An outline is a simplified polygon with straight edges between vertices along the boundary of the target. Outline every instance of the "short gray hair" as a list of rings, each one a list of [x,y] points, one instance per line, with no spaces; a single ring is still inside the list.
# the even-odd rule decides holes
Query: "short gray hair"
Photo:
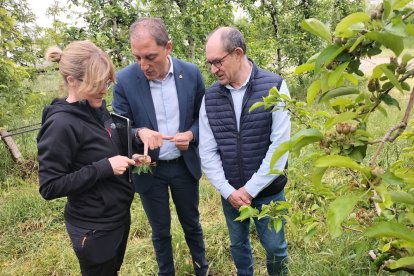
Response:
[[[229,53],[233,52],[237,47],[241,48],[244,52],[245,55],[247,50],[246,43],[244,37],[240,31],[237,28],[233,27],[220,27],[213,31],[212,34],[219,30],[221,31],[220,37],[225,51],[229,52]]]

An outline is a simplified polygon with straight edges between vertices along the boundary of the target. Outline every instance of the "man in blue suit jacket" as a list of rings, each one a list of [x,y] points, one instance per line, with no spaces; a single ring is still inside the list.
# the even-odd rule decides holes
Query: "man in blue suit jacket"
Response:
[[[208,267],[206,259],[202,230],[199,220],[199,180],[201,176],[200,160],[198,154],[198,116],[201,103],[205,90],[203,79],[197,66],[171,57],[172,44],[162,20],[157,18],[141,18],[131,25],[129,34],[132,53],[138,62],[119,71],[113,95],[113,108],[115,112],[132,120],[132,131],[136,138],[134,146],[140,148],[138,152],[149,149],[148,153],[157,164],[152,173],[133,174],[133,182],[136,190],[139,194],[152,229],[152,238],[159,270],[159,275],[175,275],[170,232],[171,218],[169,206],[169,189],[191,253],[196,275],[205,275]]]

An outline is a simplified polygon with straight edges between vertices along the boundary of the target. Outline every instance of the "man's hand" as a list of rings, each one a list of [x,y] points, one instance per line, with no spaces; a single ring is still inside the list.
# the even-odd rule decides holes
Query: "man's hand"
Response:
[[[152,150],[162,147],[163,139],[169,139],[173,138],[169,136],[165,136],[160,133],[150,129],[146,128],[143,128],[138,130],[137,131],[136,135],[139,136],[140,139],[144,145],[144,149],[146,149],[146,152],[144,152],[144,155],[147,155],[148,148]]]
[[[125,172],[128,167],[135,164],[135,162],[134,160],[124,156],[117,155],[108,159],[110,163],[114,173],[114,175],[121,175]]]
[[[228,202],[237,210],[239,210],[240,207],[244,205],[250,205],[251,203],[252,198],[250,194],[248,194],[244,187],[241,188],[233,192],[227,199]]]
[[[190,131],[185,131],[187,132],[178,133],[171,139],[168,141],[175,142],[176,146],[180,151],[184,151],[188,149],[190,143],[193,139],[193,133]]]

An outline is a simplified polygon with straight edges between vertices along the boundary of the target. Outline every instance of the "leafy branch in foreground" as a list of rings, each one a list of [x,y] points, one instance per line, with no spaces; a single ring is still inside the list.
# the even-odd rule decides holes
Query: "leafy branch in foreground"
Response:
[[[257,103],[254,108],[283,108],[289,111],[293,120],[297,120],[304,128],[293,135],[290,140],[280,145],[276,150],[271,161],[271,168],[282,155],[289,151],[293,158],[299,156],[313,171],[311,179],[303,185],[324,209],[317,206],[313,210],[320,212],[324,220],[319,227],[316,220],[303,220],[295,223],[309,226],[303,238],[307,242],[315,232],[327,229],[333,238],[339,237],[346,231],[352,231],[376,240],[378,248],[375,257],[378,269],[414,271],[414,134],[407,129],[414,102],[414,87],[408,80],[414,77],[414,56],[406,46],[414,41],[414,9],[407,4],[411,1],[384,0],[382,4],[370,13],[359,12],[348,15],[339,22],[332,34],[328,26],[316,19],[306,19],[301,23],[302,28],[323,40],[327,46],[295,69],[295,74],[299,75],[306,74],[313,79],[307,90],[306,102],[295,101],[279,94],[276,88],[272,89],[262,103]],[[380,113],[386,117],[390,116],[384,106],[400,109],[406,105],[403,117],[383,135],[378,135],[369,121],[373,114]],[[382,54],[386,48],[392,53],[388,63],[376,65],[372,70],[363,69],[361,65],[363,61]],[[386,143],[404,145],[401,155],[393,162],[384,162],[384,147]],[[259,217],[260,213],[251,210],[247,212],[243,209],[240,217]],[[330,178],[323,177],[329,170]],[[308,155],[302,156],[305,149]],[[410,99],[405,103],[406,96]]]
[[[152,173],[152,167],[156,166],[156,164],[155,162],[151,162],[151,158],[147,155],[140,155],[136,154],[131,157],[135,160],[136,164],[134,168],[132,169],[132,173],[140,174],[145,173]]]

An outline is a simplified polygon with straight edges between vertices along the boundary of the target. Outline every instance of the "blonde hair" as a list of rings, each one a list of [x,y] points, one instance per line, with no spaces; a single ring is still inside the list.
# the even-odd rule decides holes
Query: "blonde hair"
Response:
[[[59,71],[67,85],[67,77],[71,76],[81,82],[79,89],[79,93],[96,93],[105,85],[108,80],[115,82],[115,68],[111,60],[107,54],[90,41],[73,41],[62,51],[59,47],[55,46],[49,47],[46,52],[45,57],[47,60],[58,63]]]

